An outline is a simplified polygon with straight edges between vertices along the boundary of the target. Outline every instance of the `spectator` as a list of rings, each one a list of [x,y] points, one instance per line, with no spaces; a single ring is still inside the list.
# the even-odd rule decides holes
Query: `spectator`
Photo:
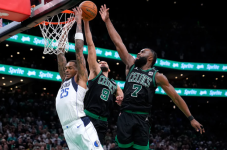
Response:
[[[36,135],[34,140],[33,143],[34,146],[38,146],[40,142],[39,138],[38,140],[38,135]]]
[[[51,139],[53,144],[54,143],[55,143],[56,141],[57,145],[61,145],[60,144],[62,140],[58,137],[58,134],[54,134],[54,137]]]
[[[16,143],[15,149],[16,148],[21,149],[26,147],[26,143],[24,142],[23,142],[22,138],[21,139],[20,137]]]
[[[103,145],[103,149],[106,150],[110,150],[111,148],[111,144],[109,140],[108,139],[105,143],[105,145]]]
[[[174,109],[173,110],[172,103],[162,103],[162,99],[159,99],[158,103],[155,102],[151,111],[153,122],[151,129],[150,142],[150,149],[159,150],[165,150],[194,149],[199,148],[203,150],[208,149],[215,149],[213,148],[224,150],[227,146],[227,142],[225,136],[225,132],[219,132],[221,131],[225,131],[225,127],[227,126],[227,122],[224,114],[225,108],[222,103],[214,103],[216,105],[202,104],[198,107],[198,102],[194,102],[189,103],[191,110],[195,116],[197,116],[198,120],[203,120],[204,125],[208,132],[205,135],[201,136],[194,131],[188,124],[188,120]],[[36,121],[38,120],[39,115],[34,111],[24,109],[24,110],[19,113],[9,113],[11,110],[10,106],[5,103],[4,106],[7,112],[3,117],[0,117],[0,121],[2,122],[2,133],[0,133],[0,149],[7,149],[9,150],[23,147],[28,150],[38,149],[57,150],[68,150],[67,144],[64,138],[63,131],[58,121],[57,117],[53,117],[52,113],[47,114],[46,120],[41,117],[42,125],[37,125]],[[118,108],[115,105],[111,113],[115,114],[109,119],[109,126],[105,138],[107,143],[103,146],[105,150],[119,150],[114,140],[117,128],[116,123],[119,112]],[[34,110],[39,111],[39,107],[45,103],[49,108],[53,107],[54,103],[48,103],[44,101],[40,101],[40,97],[38,93],[34,101],[39,101],[39,105],[34,105]],[[10,123],[14,120],[10,118],[17,118],[19,122],[16,127]],[[0,90],[0,96],[2,96],[8,90]],[[200,114],[198,108],[204,109],[205,114]],[[47,95],[45,93],[41,98],[47,99]],[[10,99],[5,95],[4,97],[6,102]],[[18,104],[14,109],[18,112],[19,106]],[[44,122],[50,121],[52,123],[45,125]],[[28,117],[31,119],[24,119],[23,123],[21,118],[26,118]],[[15,96],[15,101],[18,101],[18,97]],[[27,107],[28,102],[23,105]],[[56,134],[50,132],[55,130]],[[24,101],[28,100],[24,97]],[[218,129],[214,128],[218,126]],[[23,93],[22,89],[21,93]]]
[[[0,119],[0,132],[2,133],[3,132],[2,129],[2,123]],[[0,139],[1,141],[1,137],[0,135]],[[1,115],[0,118],[1,120]]]
[[[109,140],[107,141],[112,141],[112,139],[109,132],[107,132],[105,137],[105,141],[106,141]]]
[[[36,123],[38,126],[42,126],[42,120],[41,122],[40,118],[39,116],[36,122]]]
[[[7,140],[7,141],[11,141],[12,140],[17,141],[17,137],[16,139],[15,134],[13,131],[10,135],[9,133],[9,136]]]

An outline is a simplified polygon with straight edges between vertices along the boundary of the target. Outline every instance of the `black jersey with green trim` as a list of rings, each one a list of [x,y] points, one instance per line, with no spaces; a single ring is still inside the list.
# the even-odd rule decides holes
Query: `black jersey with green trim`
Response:
[[[111,109],[113,105],[114,93],[116,92],[117,86],[116,82],[112,79],[107,78],[102,72],[101,70],[100,73],[93,79],[88,81],[88,90],[85,96],[84,103],[84,108],[89,111],[95,114],[103,117],[107,117],[109,116],[109,112]]]
[[[147,70],[143,70],[133,65],[132,67],[131,65],[130,71],[127,76],[126,81],[124,88],[124,98],[122,103],[121,110],[128,110],[146,112],[150,112],[152,105],[151,105],[155,92],[156,88],[157,88],[155,80],[155,75],[158,70],[157,70],[153,68]]]

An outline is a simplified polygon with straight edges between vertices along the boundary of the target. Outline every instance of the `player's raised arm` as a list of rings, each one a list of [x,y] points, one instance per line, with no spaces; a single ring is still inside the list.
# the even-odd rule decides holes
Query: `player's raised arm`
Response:
[[[176,93],[175,89],[173,87],[169,82],[167,78],[163,75],[159,73],[156,73],[155,78],[157,85],[161,87],[166,93],[173,101],[177,106],[186,116],[190,121],[191,124],[196,130],[198,132],[200,131],[201,134],[205,132],[205,131],[200,123],[193,118],[191,114],[187,105],[183,99],[182,99],[180,95]]]
[[[70,28],[70,23],[67,23],[63,28],[62,33],[59,39],[58,48],[58,49],[62,52],[57,55],[58,65],[58,70],[62,80],[63,83],[65,79],[65,69],[67,62],[66,58],[65,57],[65,46],[64,42],[66,42],[68,37],[67,33],[69,32],[66,32],[70,29],[69,26]],[[70,17],[68,20],[69,22]]]
[[[89,21],[84,21],[84,27],[86,40],[88,48],[88,55],[87,59],[89,67],[90,72],[89,76],[89,80],[93,79],[94,78],[100,73],[101,69],[98,64],[97,61],[97,57],[94,42],[93,44],[92,36],[89,25]]]
[[[61,77],[62,81],[62,83],[65,79],[65,67],[67,63],[67,61],[65,57],[64,53],[61,53],[57,55],[58,65],[58,71]],[[64,50],[63,48],[62,50]]]
[[[75,19],[77,23],[76,33],[75,37],[75,41],[76,59],[78,72],[77,75],[78,76],[76,80],[77,80],[78,84],[83,87],[86,88],[86,84],[88,79],[88,74],[87,72],[85,59],[83,53],[83,49],[84,45],[82,29],[82,10],[78,7],[76,8],[73,9],[73,10],[75,14]]]
[[[103,21],[105,22],[109,35],[115,46],[118,52],[120,57],[125,64],[127,68],[129,68],[134,64],[135,60],[128,52],[120,36],[116,30],[115,29],[109,17],[109,8],[106,8],[106,5],[102,6],[101,5],[100,14],[101,16]]]

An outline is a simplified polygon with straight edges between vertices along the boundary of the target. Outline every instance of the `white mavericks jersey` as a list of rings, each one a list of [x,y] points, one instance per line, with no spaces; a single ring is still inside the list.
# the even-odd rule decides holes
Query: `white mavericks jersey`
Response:
[[[76,120],[82,117],[86,116],[84,112],[84,98],[87,91],[87,89],[85,89],[77,84],[74,79],[74,77],[65,81],[64,82],[58,92],[56,99],[56,109],[62,126],[64,126],[70,123],[71,122]]]

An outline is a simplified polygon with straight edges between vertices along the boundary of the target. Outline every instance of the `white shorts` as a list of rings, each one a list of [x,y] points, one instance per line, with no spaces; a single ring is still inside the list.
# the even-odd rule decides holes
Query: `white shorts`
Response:
[[[72,122],[67,125],[63,126],[64,134],[65,138],[69,148],[69,150],[103,150],[102,145],[101,145],[98,137],[97,132],[92,123],[88,117],[83,117],[83,118],[76,120]]]

